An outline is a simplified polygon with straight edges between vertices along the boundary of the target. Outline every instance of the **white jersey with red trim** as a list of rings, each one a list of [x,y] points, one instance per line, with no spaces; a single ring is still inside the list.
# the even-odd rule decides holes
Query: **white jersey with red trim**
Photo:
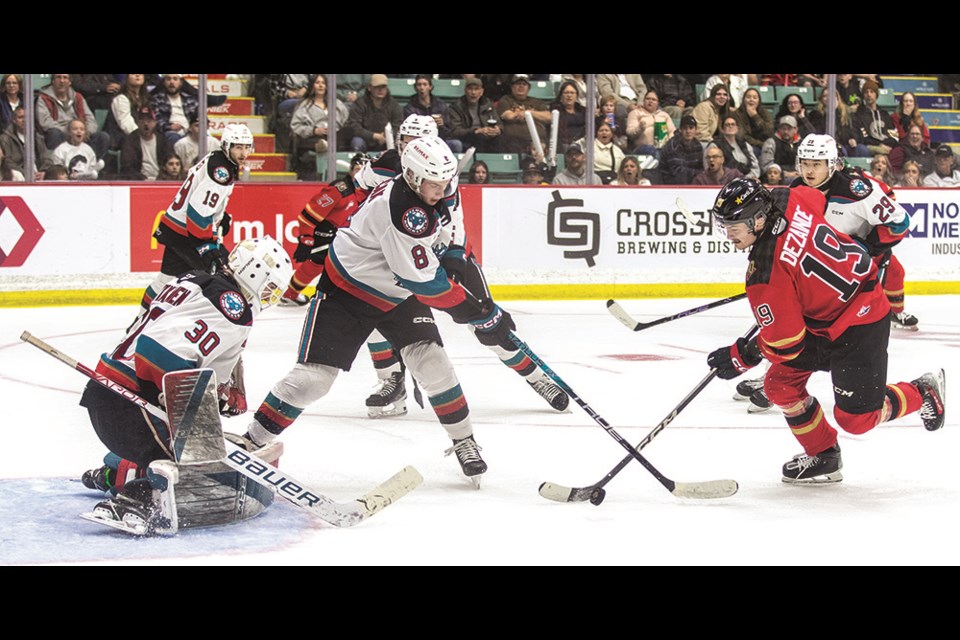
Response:
[[[219,238],[219,227],[229,199],[239,175],[237,165],[230,161],[222,150],[218,149],[209,153],[189,170],[187,177],[166,211],[162,221],[167,226],[180,235],[209,242]]]

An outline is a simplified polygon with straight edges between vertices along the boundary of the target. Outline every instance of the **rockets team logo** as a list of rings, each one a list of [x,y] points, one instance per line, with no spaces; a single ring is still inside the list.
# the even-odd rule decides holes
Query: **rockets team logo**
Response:
[[[865,181],[859,178],[856,178],[850,181],[849,187],[852,193],[857,196],[862,198],[869,194],[872,190],[870,185]]]
[[[417,237],[425,235],[429,228],[429,217],[425,210],[419,207],[412,207],[403,213],[401,220],[404,230],[412,236]]]
[[[230,174],[228,170],[224,167],[219,166],[214,169],[213,175],[213,179],[217,182],[221,184],[227,184],[230,179]]]
[[[243,315],[246,305],[245,299],[236,292],[232,291],[227,291],[220,296],[220,303],[221,309],[226,316],[233,320],[237,320]]]

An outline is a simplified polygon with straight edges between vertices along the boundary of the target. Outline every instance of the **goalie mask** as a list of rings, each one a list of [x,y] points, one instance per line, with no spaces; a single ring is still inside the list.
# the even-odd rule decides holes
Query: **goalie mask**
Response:
[[[292,262],[283,247],[269,235],[261,238],[253,238],[242,241],[231,252],[229,258],[229,266],[245,297],[251,305],[256,305],[261,310],[278,303],[293,274]]]

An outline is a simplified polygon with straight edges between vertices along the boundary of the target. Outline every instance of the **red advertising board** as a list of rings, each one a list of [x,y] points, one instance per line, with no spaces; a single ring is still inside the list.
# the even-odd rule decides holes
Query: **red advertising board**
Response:
[[[279,184],[239,184],[235,187],[227,209],[234,222],[225,244],[230,249],[239,241],[248,237],[257,237],[267,234],[281,240],[291,256],[296,246],[297,217],[308,198],[314,194],[319,186],[315,183]],[[171,184],[162,186],[135,186],[130,188],[131,236],[131,272],[159,272],[163,250],[152,237],[153,232],[180,185]],[[461,187],[468,239],[482,263],[481,186],[465,185]]]

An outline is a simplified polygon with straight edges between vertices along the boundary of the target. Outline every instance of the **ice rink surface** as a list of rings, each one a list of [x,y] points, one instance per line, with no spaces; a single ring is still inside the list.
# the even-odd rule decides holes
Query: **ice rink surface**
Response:
[[[731,400],[735,381],[715,380],[642,452],[664,475],[679,482],[734,478],[740,485],[737,495],[715,501],[676,498],[635,460],[608,484],[603,504],[551,502],[537,494],[542,481],[583,487],[599,481],[628,453],[574,401],[567,413],[556,413],[519,378],[444,313],[435,314],[471,409],[476,438],[489,467],[477,492],[462,475],[454,458],[442,455],[450,443],[432,412],[410,403],[408,416],[375,421],[367,418],[364,401],[376,382],[372,364],[363,351],[351,371],[341,374],[329,395],[311,406],[285,434],[281,467],[337,502],[353,500],[406,465],[414,465],[425,478],[420,488],[357,527],[337,530],[281,500],[255,519],[220,528],[187,530],[172,538],[133,538],[78,518],[102,497],[77,481],[83,471],[100,465],[104,450],[78,401],[87,378],[18,338],[26,330],[89,366],[117,344],[136,310],[131,306],[0,309],[0,393],[4,428],[0,470],[0,564],[287,565],[950,565],[960,564],[960,541],[953,535],[960,523],[959,423],[952,403],[960,369],[960,296],[911,296],[906,307],[920,319],[920,332],[892,331],[888,381],[911,380],[944,366],[948,375],[946,427],[927,433],[916,413],[857,437],[841,432],[844,482],[825,486],[792,486],[781,483],[780,466],[800,449],[778,411],[748,415],[745,404]],[[597,300],[568,302],[506,301],[501,304],[514,315],[518,334],[586,402],[628,442],[639,443],[707,373],[706,353],[741,336],[752,325],[746,300],[637,332],[628,331]],[[305,310],[284,307],[268,310],[254,327],[245,355],[248,398],[252,410],[293,364]],[[626,310],[644,323],[707,303],[707,299],[621,300]],[[833,401],[829,378],[821,373],[811,378],[811,389],[831,416]],[[225,430],[242,434],[253,413],[224,420]]]

